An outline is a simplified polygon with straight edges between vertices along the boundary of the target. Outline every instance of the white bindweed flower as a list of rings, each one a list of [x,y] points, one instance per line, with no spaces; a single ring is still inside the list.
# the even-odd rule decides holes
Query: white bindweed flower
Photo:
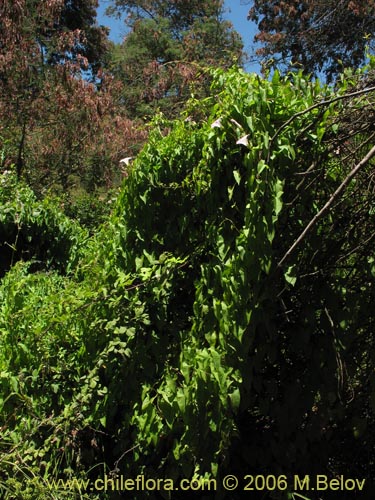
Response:
[[[128,166],[131,162],[131,160],[134,158],[132,157],[127,157],[122,159],[121,158],[120,163],[126,163],[124,164]]]
[[[248,146],[249,144],[248,138],[250,134],[248,134],[242,137],[238,140],[237,139],[236,144],[241,145]]]
[[[216,121],[211,124],[211,128],[220,128],[222,126],[221,119],[222,118],[218,118]]]

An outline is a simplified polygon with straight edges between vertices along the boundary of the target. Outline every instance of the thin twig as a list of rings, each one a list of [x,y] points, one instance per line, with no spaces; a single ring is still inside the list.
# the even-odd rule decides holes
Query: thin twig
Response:
[[[114,464],[114,472],[116,472],[119,470],[118,467],[120,461],[129,453],[133,451],[139,447],[140,445],[141,444],[137,444],[135,445],[129,449],[125,450],[119,458]]]
[[[346,254],[337,259],[336,263],[340,263],[339,262],[344,260],[357,251],[362,248],[372,240],[375,236],[375,232],[373,233],[372,233],[370,237],[365,240],[364,242],[357,246]]]
[[[338,197],[339,197],[349,183],[362,167],[366,165],[371,159],[375,154],[375,147],[374,145],[364,158],[355,166],[344,180],[317,214],[315,215],[292,245],[284,255],[278,264],[280,268],[285,261],[293,252],[300,243],[301,243],[308,233],[315,225],[325,214]]]
[[[344,99],[357,96],[366,93],[370,92],[375,90],[375,86],[357,91],[339,96],[334,98],[318,102],[311,106],[301,111],[296,113],[280,126],[271,139],[271,144],[272,144],[281,131],[289,125],[292,121],[298,117],[303,115],[321,106],[325,106]]]

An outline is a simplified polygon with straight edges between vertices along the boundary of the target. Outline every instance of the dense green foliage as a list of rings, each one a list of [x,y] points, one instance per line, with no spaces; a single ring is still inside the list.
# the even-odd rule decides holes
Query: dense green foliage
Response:
[[[74,240],[68,220],[45,206],[38,214],[30,193],[14,196],[14,187],[5,174],[1,175],[0,194],[3,205],[1,223],[11,227],[33,227],[32,242],[42,241],[48,216],[58,245],[52,255],[60,251],[60,241],[74,241],[69,265],[33,269],[30,262],[15,262],[0,283],[0,426],[0,489],[6,498],[64,498],[64,492],[48,491],[47,479],[77,477],[97,478],[105,473],[162,478],[222,477],[226,474],[347,474],[373,481],[374,439],[369,430],[374,423],[374,351],[373,336],[374,262],[371,242],[374,232],[371,158],[327,213],[323,213],[292,252],[292,245],[344,180],[350,168],[370,151],[371,131],[362,125],[373,104],[373,93],[350,98],[350,135],[347,131],[344,95],[357,80],[344,80],[339,92],[306,80],[301,74],[282,79],[277,72],[270,81],[235,70],[214,70],[210,97],[191,101],[181,119],[172,123],[156,117],[149,141],[134,162],[111,215],[89,240],[79,229]],[[217,498],[236,498],[233,494],[218,488]],[[289,491],[270,493],[270,498],[287,498]],[[1,243],[17,247],[17,241],[6,236]],[[132,492],[132,498],[146,498],[146,492]],[[76,498],[95,498],[89,490]],[[29,197],[27,213],[23,196]]]
[[[42,202],[38,201],[30,188],[17,181],[15,171],[5,170],[1,177],[0,200],[0,249],[1,253],[0,276],[19,260],[30,261],[35,269],[56,269],[64,275],[74,268],[79,258],[79,252],[80,248],[87,237],[85,230],[64,215],[56,202],[46,199]]]

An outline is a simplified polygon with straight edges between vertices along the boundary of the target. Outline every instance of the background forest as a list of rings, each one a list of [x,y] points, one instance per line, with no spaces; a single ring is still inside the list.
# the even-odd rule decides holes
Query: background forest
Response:
[[[247,495],[264,499],[371,499],[375,490],[375,362],[374,321],[375,236],[374,165],[375,109],[374,2],[320,0],[304,2],[255,0],[249,3],[249,19],[257,23],[253,55],[245,54],[243,40],[226,19],[223,0],[110,0],[107,13],[125,18],[128,34],[120,44],[109,41],[107,28],[97,25],[97,0],[0,0],[0,495],[7,500],[187,498],[178,486],[183,478],[193,482],[192,498],[236,499]],[[139,477],[164,482],[165,488],[124,491],[111,487],[118,479]],[[315,476],[354,479],[356,487],[315,491]],[[263,74],[246,73],[243,68],[249,57],[258,58]],[[310,490],[292,481],[295,476],[312,478]],[[237,476],[238,488],[225,483],[228,475]],[[113,482],[99,492],[104,477]]]

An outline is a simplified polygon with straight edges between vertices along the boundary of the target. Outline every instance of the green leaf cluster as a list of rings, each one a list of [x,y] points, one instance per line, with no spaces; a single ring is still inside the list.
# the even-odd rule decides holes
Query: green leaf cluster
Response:
[[[73,253],[80,259],[65,258],[65,273],[53,265],[34,273],[29,262],[13,265],[1,282],[0,337],[1,414],[2,426],[0,489],[14,488],[11,478],[24,482],[23,472],[39,469],[41,477],[101,477],[106,472],[162,478],[223,477],[226,472],[247,473],[251,470],[272,474],[323,473],[334,465],[336,472],[352,466],[351,451],[364,447],[369,451],[373,441],[366,431],[373,422],[374,398],[364,401],[374,388],[371,299],[374,268],[367,246],[374,227],[367,193],[352,186],[348,195],[323,219],[319,221],[284,265],[280,263],[298,236],[342,181],[346,171],[329,146],[340,131],[332,127],[343,106],[330,89],[299,75],[284,79],[276,72],[270,81],[236,70],[214,70],[211,97],[192,101],[166,137],[156,121],[148,143],[136,159],[111,214],[98,233],[88,239],[81,235]],[[46,221],[46,208],[38,215],[30,192],[26,203],[8,202],[10,221]],[[364,241],[350,214],[359,206]],[[60,238],[69,233],[51,222],[47,227]],[[372,459],[358,471],[368,475]],[[310,171],[314,172],[313,183],[305,183]],[[60,243],[52,253],[59,255]]]
[[[32,261],[34,269],[55,269],[64,274],[69,273],[75,266],[79,259],[81,250],[88,237],[87,231],[83,229],[62,213],[62,208],[57,201],[46,197],[41,203],[28,186],[18,182],[13,169],[8,169],[1,175],[0,182],[0,246],[2,257],[0,268],[0,276],[19,260]]]

